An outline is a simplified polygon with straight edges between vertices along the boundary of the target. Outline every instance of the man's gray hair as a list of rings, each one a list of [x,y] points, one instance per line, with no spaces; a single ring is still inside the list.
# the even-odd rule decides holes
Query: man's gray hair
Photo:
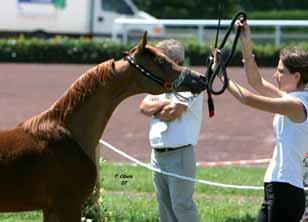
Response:
[[[183,45],[183,44],[176,40],[172,39],[167,39],[169,40],[164,40],[157,43],[156,47],[163,51],[163,53],[173,60],[177,59],[180,64],[182,64],[184,61],[185,53],[185,49]]]

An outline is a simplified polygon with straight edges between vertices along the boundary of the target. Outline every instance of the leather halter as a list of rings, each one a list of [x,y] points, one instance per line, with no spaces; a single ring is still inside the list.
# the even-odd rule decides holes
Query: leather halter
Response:
[[[183,82],[186,76],[190,74],[190,72],[188,68],[184,68],[179,76],[172,82],[166,81],[162,79],[153,73],[143,66],[139,64],[137,64],[134,58],[135,57],[130,56],[128,52],[124,52],[124,59],[128,61],[131,65],[139,71],[145,76],[153,81],[157,83],[165,89],[168,90],[176,90]]]

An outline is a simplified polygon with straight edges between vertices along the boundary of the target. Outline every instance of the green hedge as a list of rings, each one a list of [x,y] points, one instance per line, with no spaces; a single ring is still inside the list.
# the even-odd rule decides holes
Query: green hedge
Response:
[[[82,63],[86,64],[91,63],[98,63],[109,58],[119,58],[122,56],[122,52],[128,49],[126,45],[114,43],[114,42],[105,40],[100,42],[85,38],[76,39],[63,37],[57,37],[49,39],[28,38],[21,37],[16,39],[0,39],[0,62],[14,62],[37,63]]]
[[[15,39],[0,39],[0,62],[27,63],[71,63],[92,64],[96,64],[111,58],[120,59],[123,51],[130,49],[133,45],[124,45],[106,40],[99,42],[84,38],[78,39],[73,39],[58,37],[46,40],[33,38],[29,39],[22,37]],[[204,65],[211,49],[210,45],[200,44],[196,42],[187,42],[185,45],[188,64],[193,65]],[[258,64],[261,66],[276,66],[280,49],[272,45],[254,45],[254,51]],[[231,65],[241,65],[241,55],[240,50],[238,47],[233,58]],[[230,50],[230,46],[227,45],[225,50],[227,55]],[[301,46],[308,49],[308,43],[303,43]]]
[[[277,62],[279,57],[279,53],[281,48],[277,48],[273,45],[267,44],[269,45],[262,45],[258,44],[260,45],[254,45],[254,54],[256,55],[256,59],[259,65],[262,66],[272,67],[277,65]],[[186,55],[189,61],[190,66],[191,65],[205,65],[206,63],[206,59],[209,55],[211,49],[210,45],[203,45],[195,43],[190,43],[186,44]],[[242,55],[239,47],[237,47],[234,56],[231,61],[231,66],[241,66],[242,64],[241,59],[242,61]],[[226,58],[230,53],[231,47],[232,46],[227,44],[224,50]],[[308,44],[306,46],[308,49]]]

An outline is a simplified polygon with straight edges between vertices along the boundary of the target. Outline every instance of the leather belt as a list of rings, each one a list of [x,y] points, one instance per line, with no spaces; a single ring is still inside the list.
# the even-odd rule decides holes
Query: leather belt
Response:
[[[186,145],[178,147],[172,148],[173,147],[159,148],[154,148],[155,151],[161,153],[172,151],[173,151],[185,148],[191,146],[191,144],[187,144],[189,145]]]

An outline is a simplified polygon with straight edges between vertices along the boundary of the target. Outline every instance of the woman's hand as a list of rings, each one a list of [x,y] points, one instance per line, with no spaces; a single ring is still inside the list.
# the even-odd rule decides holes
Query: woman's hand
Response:
[[[236,23],[236,28],[239,28],[239,26],[241,30],[240,35],[240,39],[242,43],[250,43],[251,41],[251,32],[249,27],[246,21],[241,19],[240,21]]]
[[[240,21],[236,23],[236,28],[241,28],[240,36],[240,40],[242,48],[243,59],[248,58],[250,58],[252,55],[252,47],[251,32],[249,27],[246,21],[242,19],[240,19]]]
[[[220,59],[221,59],[219,55],[218,57],[218,54],[220,50],[216,48],[217,49],[212,49],[212,57],[213,63],[211,67],[212,71],[215,72],[216,72],[216,69],[221,69],[217,72],[217,76],[220,78],[224,77],[222,75],[222,71],[220,65],[220,61],[221,63]]]

